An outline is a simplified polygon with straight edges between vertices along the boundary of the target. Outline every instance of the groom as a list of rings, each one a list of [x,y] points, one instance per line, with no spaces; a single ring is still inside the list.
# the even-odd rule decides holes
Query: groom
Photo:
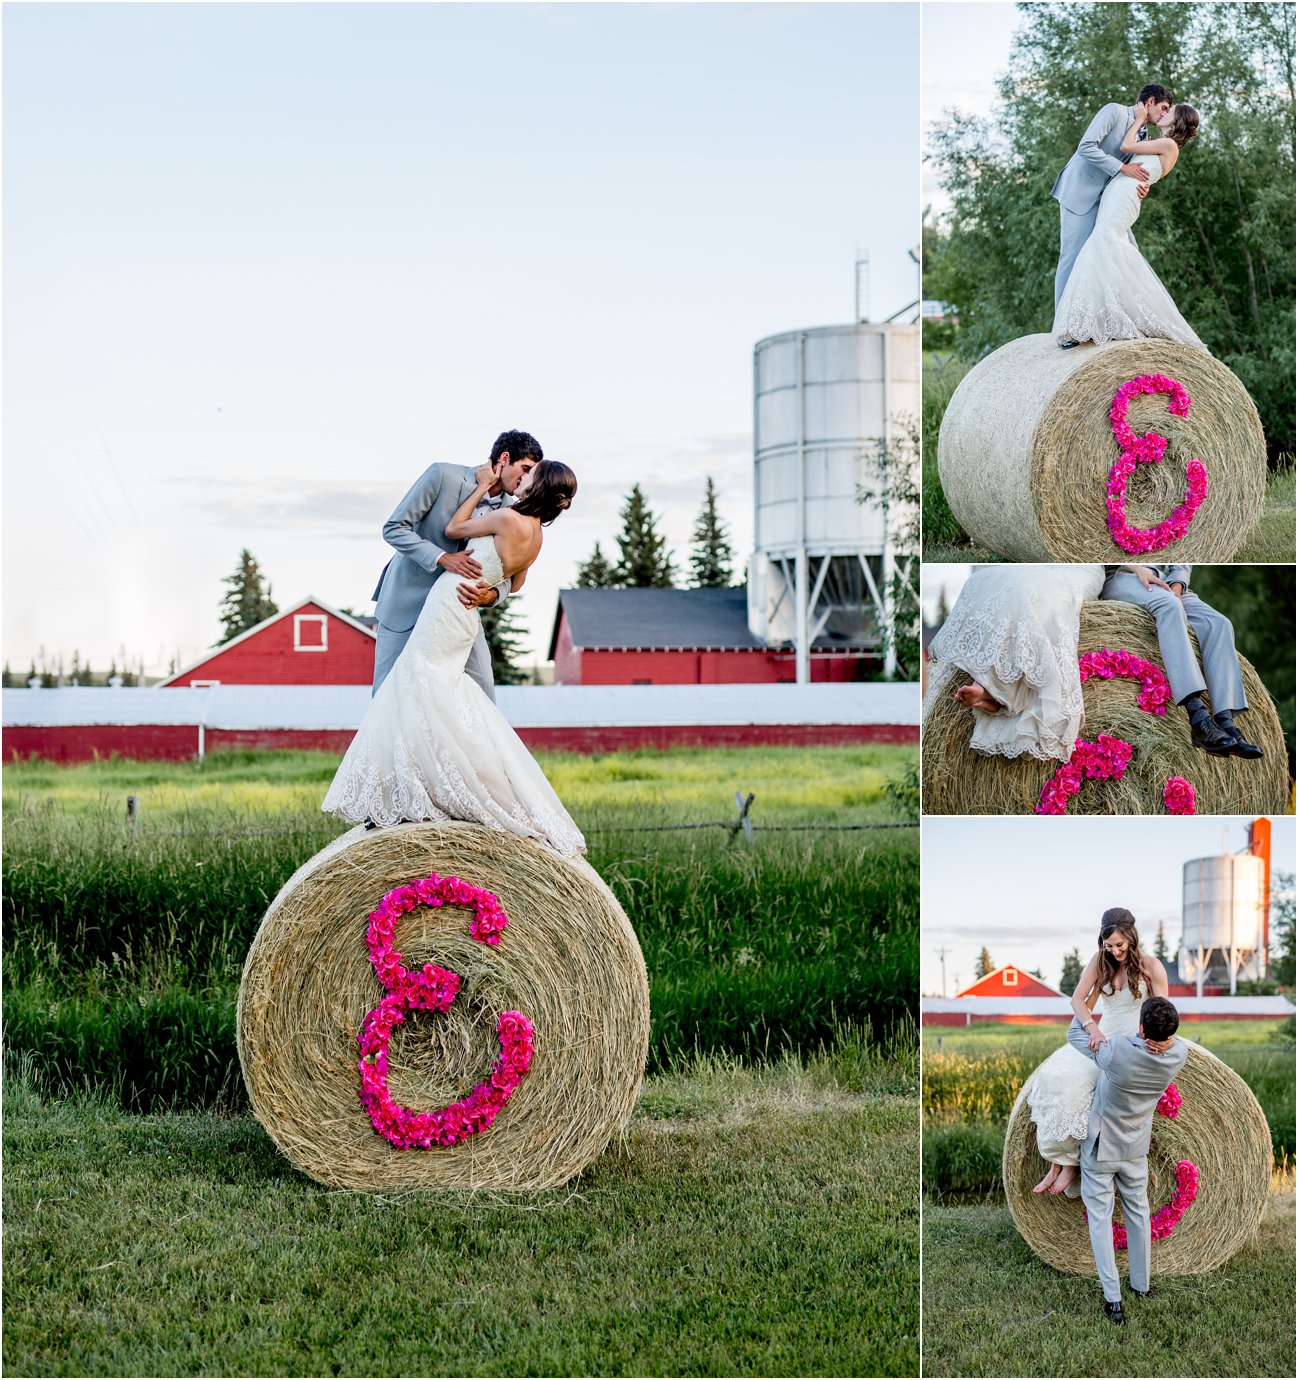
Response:
[[[1172,105],[1172,94],[1158,83],[1142,86],[1134,107],[1109,102],[1095,115],[1071,159],[1056,179],[1050,195],[1060,203],[1060,253],[1055,280],[1054,299],[1056,310],[1077,255],[1095,227],[1101,194],[1114,175],[1127,175],[1142,184],[1138,193],[1142,199],[1148,192],[1148,172],[1141,166],[1128,161],[1130,156],[1119,153],[1121,144],[1139,109],[1144,108],[1148,120],[1137,137],[1144,141],[1149,125],[1160,125]]]
[[[1155,618],[1160,651],[1175,702],[1188,712],[1192,745],[1212,755],[1233,755],[1254,760],[1264,756],[1262,749],[1247,740],[1234,722],[1234,713],[1248,710],[1231,621],[1189,590],[1191,565],[1177,563],[1106,567],[1101,599],[1129,602],[1143,608]],[[1201,672],[1188,636],[1191,627],[1195,632],[1204,664]],[[1205,689],[1211,698],[1212,715],[1202,701]]]
[[[509,579],[494,588],[480,581],[481,564],[446,532],[446,526],[477,484],[475,467],[435,463],[425,471],[384,525],[383,537],[397,552],[382,572],[374,594],[378,627],[372,694],[376,693],[407,641],[435,581],[447,572],[460,578],[456,597],[467,608],[497,605],[509,595]],[[505,431],[495,440],[488,458],[496,480],[475,512],[507,504],[527,473],[544,459],[540,444],[524,431]],[[485,635],[480,626],[465,670],[494,702],[494,680]]]
[[[1125,1322],[1112,1231],[1115,1190],[1122,1206],[1126,1225],[1130,1290],[1142,1299],[1150,1294],[1151,1225],[1148,1198],[1148,1157],[1154,1116],[1159,1099],[1187,1062],[1188,1048],[1176,1035],[1180,1014],[1166,997],[1149,997],[1142,1003],[1138,1035],[1104,1041],[1098,1034],[1092,1037],[1075,1017],[1067,1034],[1069,1045],[1098,1064],[1101,1071],[1091,1108],[1087,1135],[1081,1146],[1081,1195],[1087,1211],[1089,1234],[1104,1299],[1104,1314],[1116,1324]]]

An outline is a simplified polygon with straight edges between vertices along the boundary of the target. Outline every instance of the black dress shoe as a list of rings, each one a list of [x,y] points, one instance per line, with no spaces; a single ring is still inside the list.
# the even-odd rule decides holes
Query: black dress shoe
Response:
[[[1190,733],[1192,745],[1212,755],[1233,755],[1235,751],[1234,740],[1227,734],[1209,717],[1205,711],[1190,720]]]
[[[367,816],[364,821],[364,828],[367,830],[374,830],[379,827],[373,819]]]
[[[1125,1324],[1125,1318],[1121,1302],[1110,1302],[1106,1300],[1104,1303],[1104,1314],[1109,1320],[1118,1325]]]
[[[1064,349],[1069,349],[1077,347],[1081,342],[1070,340],[1059,341],[1059,348]]]
[[[1242,758],[1251,759],[1261,759],[1264,755],[1263,749],[1248,741],[1233,720],[1214,717],[1213,721],[1220,732],[1231,740],[1231,753]]]

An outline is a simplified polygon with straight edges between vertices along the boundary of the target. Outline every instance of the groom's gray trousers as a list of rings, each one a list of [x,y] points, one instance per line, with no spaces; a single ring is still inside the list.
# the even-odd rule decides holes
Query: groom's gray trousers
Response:
[[[1186,696],[1208,690],[1214,713],[1222,710],[1241,711],[1247,706],[1231,622],[1187,588],[1179,599],[1174,593],[1156,586],[1145,589],[1137,575],[1121,571],[1108,575],[1100,598],[1129,602],[1146,609],[1155,618],[1161,654],[1175,701],[1179,704]],[[1202,658],[1202,673],[1196,659],[1186,628],[1194,628]]]
[[[409,639],[413,628],[402,630],[391,629],[379,623],[377,630],[377,637],[372,695],[376,693]],[[480,625],[464,670],[482,689],[494,703],[494,681],[489,650],[483,629]]]
[[[1060,202],[1060,253],[1054,287],[1054,304],[1057,309],[1066,284],[1079,252],[1093,230],[1099,211],[1098,198],[1087,212],[1080,213],[1072,212]]]
[[[1081,1196],[1088,1214],[1088,1227],[1098,1275],[1106,1302],[1118,1302],[1122,1300],[1112,1232],[1115,1192],[1123,1208],[1127,1237],[1129,1283],[1132,1289],[1147,1293],[1150,1286],[1150,1262],[1151,1232],[1148,1199],[1148,1161],[1144,1158],[1100,1166],[1097,1157],[1097,1140],[1092,1140],[1081,1152]]]

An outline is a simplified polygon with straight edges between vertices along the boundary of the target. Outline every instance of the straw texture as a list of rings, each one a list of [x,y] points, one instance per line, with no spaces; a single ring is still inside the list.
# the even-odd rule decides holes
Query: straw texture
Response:
[[[1199,1169],[1198,1194],[1170,1235],[1152,1243],[1151,1273],[1169,1275],[1205,1273],[1217,1268],[1253,1239],[1265,1209],[1271,1181],[1272,1145],[1267,1120],[1244,1080],[1214,1056],[1191,1043],[1189,1061],[1175,1081],[1184,1101],[1175,1119],[1155,1115],[1149,1162],[1149,1200],[1151,1217],[1175,1192],[1174,1172],[1178,1160],[1191,1160]],[[1019,1233],[1041,1258],[1063,1273],[1094,1275],[1095,1266],[1081,1200],[1062,1195],[1034,1194],[1032,1188],[1046,1172],[1047,1163],[1040,1157],[1027,1103],[1021,1089],[1006,1132],[1002,1170],[1008,1206]]]
[[[534,842],[473,825],[447,822],[347,833],[301,867],[273,901],[250,948],[240,988],[237,1018],[239,1056],[253,1111],[284,1154],[305,1173],[328,1186],[370,1190],[425,1188],[524,1190],[562,1185],[597,1157],[627,1124],[638,1094],[648,1045],[649,1013],[646,971],[636,936],[612,893],[585,860],[565,859]],[[461,975],[460,993],[448,1012],[412,1012],[392,1037],[389,1082],[394,1099],[421,1112],[436,1110],[457,1100],[489,1075],[499,1048],[494,1022],[503,1009],[520,1009],[535,1025],[535,1052],[530,1069],[492,1127],[450,1147],[398,1150],[374,1130],[358,1098],[358,1033],[365,1015],[384,995],[366,948],[368,916],[389,890],[435,872],[496,893],[510,920],[497,948],[471,939],[465,909],[421,907],[399,919],[395,941],[409,971],[431,962]]]
[[[1088,780],[1068,804],[1067,814],[1164,814],[1163,786],[1170,777],[1181,776],[1195,788],[1197,814],[1285,813],[1289,788],[1283,731],[1275,705],[1250,663],[1239,658],[1249,710],[1237,717],[1242,732],[1265,751],[1262,760],[1210,755],[1191,746],[1187,714],[1175,705],[1158,717],[1137,708],[1137,685],[1131,680],[1090,678],[1083,686],[1085,715],[1080,737],[1093,742],[1101,732],[1132,743],[1135,753],[1120,780]],[[972,712],[954,701],[954,691],[972,677],[946,663],[932,674],[925,697],[922,732],[923,810],[932,814],[1031,814],[1040,798],[1040,790],[1061,763],[1024,756],[1012,760],[971,751]],[[1089,601],[1081,607],[1079,653],[1124,649],[1162,667],[1154,618],[1143,609],[1118,601]]]
[[[962,380],[945,411],[939,435],[938,466],[943,491],[957,520],[974,540],[1012,560],[1117,562],[1131,558],[1114,543],[1106,527],[1106,481],[1120,453],[1111,431],[1110,410],[1120,385],[1142,374],[1161,373],[1181,382],[1192,398],[1187,418],[1171,416],[1165,395],[1143,395],[1131,401],[1128,420],[1138,435],[1152,429],[1169,439],[1162,462],[1138,465],[1130,481],[1126,511],[1132,527],[1152,528],[1176,510],[1187,489],[1186,462],[1195,457],[1206,465],[1209,489],[1185,536],[1148,555],[1163,561],[1228,562],[1262,515],[1266,474],[1265,440],[1255,405],[1233,372],[1204,352],[1162,340],[1119,341],[1061,350],[1049,334],[1021,337],[989,355]]]

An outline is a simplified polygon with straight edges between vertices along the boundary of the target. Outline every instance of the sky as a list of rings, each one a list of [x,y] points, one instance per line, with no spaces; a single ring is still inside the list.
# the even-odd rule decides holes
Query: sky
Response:
[[[985,118],[992,113],[996,97],[995,82],[1007,70],[1012,37],[1020,19],[1014,3],[924,3],[922,10],[923,69],[922,73],[923,169],[921,195],[923,207],[931,207],[935,218],[949,209],[950,199],[938,184],[934,166],[928,161],[930,131],[936,123],[949,121],[956,114]]]
[[[21,671],[40,647],[102,667],[120,651],[156,674],[216,641],[222,582],[250,547],[284,608],[309,595],[363,614],[388,554],[380,527],[430,462],[480,463],[500,430],[526,428],[579,475],[577,504],[552,530],[519,604],[531,655],[546,657],[557,595],[599,539],[609,552],[624,498],[638,480],[682,564],[708,475],[716,478],[741,577],[752,539],[752,349],[761,337],[853,319],[856,253],[869,252],[871,318],[881,321],[915,299],[918,231],[918,6],[911,4],[163,5],[5,5],[4,10],[4,659]]]
[[[921,957],[921,991],[928,996],[942,994],[940,948],[946,947],[947,996],[973,981],[975,958],[985,945],[997,967],[1010,962],[1025,970],[1040,969],[1049,985],[1058,986],[1064,956],[1076,947],[1084,959],[1096,946],[1099,916],[1109,907],[1122,906],[1134,913],[1143,942],[1151,951],[1160,919],[1173,954],[1181,934],[1182,866],[1188,860],[1246,851],[1249,817],[1160,817],[1118,818],[1070,815],[1065,822],[1045,817],[926,818],[921,832],[923,941]],[[1273,819],[1272,844],[1273,891],[1277,872],[1295,872],[1295,832],[1291,818]]]

